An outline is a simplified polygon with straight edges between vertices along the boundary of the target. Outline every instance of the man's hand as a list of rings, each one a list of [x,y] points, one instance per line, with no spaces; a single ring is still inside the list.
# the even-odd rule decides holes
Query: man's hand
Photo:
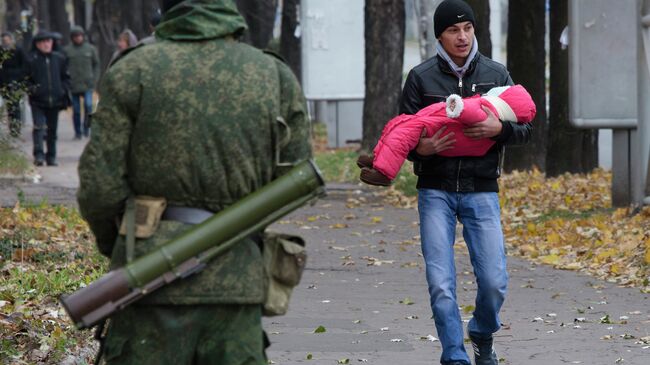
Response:
[[[443,125],[432,137],[428,138],[426,136],[426,129],[423,130],[420,141],[416,148],[416,153],[422,156],[426,156],[433,155],[448,149],[453,148],[456,141],[453,137],[455,133],[451,132],[442,137],[439,136],[445,131],[447,127]]]
[[[463,129],[463,133],[469,138],[475,140],[486,138],[491,138],[497,136],[501,133],[503,127],[501,122],[496,116],[488,107],[482,106],[483,111],[488,115],[485,120],[481,122],[475,124],[470,127]]]

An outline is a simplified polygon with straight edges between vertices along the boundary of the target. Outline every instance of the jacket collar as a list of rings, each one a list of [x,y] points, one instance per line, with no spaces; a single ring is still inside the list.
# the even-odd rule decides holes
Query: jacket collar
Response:
[[[438,62],[439,67],[442,72],[456,76],[448,63],[444,58],[439,55],[436,55]],[[479,60],[482,56],[480,52],[477,52],[464,75],[467,76],[473,73]]]

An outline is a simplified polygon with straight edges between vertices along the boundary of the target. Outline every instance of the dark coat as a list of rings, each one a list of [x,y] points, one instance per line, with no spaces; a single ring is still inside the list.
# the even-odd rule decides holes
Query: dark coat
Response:
[[[64,48],[64,53],[68,61],[69,71],[71,80],[70,85],[70,91],[74,94],[79,94],[95,88],[95,85],[99,77],[100,63],[96,47],[85,41],[79,45],[72,43]]]
[[[474,157],[467,156],[455,157],[446,157],[438,155],[420,156],[412,150],[408,158],[415,162],[414,167],[415,174],[419,177],[416,187],[461,192],[487,192],[498,191],[497,179],[501,172],[501,162],[505,144],[524,144],[529,141],[532,131],[531,125],[511,122],[503,122],[502,134],[493,138],[496,143],[484,156]],[[513,82],[504,66],[478,53],[472,61],[469,68],[461,80],[451,70],[448,63],[438,56],[429,59],[411,70],[404,85],[400,106],[400,113],[414,114],[428,105],[446,100],[447,96],[454,94],[466,97],[487,92],[491,88],[498,86],[513,85]]]
[[[7,86],[13,82],[18,83],[25,81],[26,75],[27,77],[28,67],[27,58],[21,48],[16,47],[11,49],[0,49],[4,61],[1,62],[0,73],[0,86]]]
[[[46,55],[36,49],[29,55],[29,97],[31,105],[42,108],[53,108],[64,109],[70,105],[69,91],[70,87],[70,79],[66,59],[64,55],[55,51]]]

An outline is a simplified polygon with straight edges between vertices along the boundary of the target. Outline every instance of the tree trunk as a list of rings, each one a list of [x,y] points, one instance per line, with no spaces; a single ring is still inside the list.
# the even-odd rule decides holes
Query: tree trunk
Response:
[[[17,44],[21,45],[25,51],[29,51],[31,48],[32,33],[34,24],[33,21],[35,15],[34,11],[36,6],[35,0],[6,0],[6,11],[5,15],[6,25],[6,29],[15,33]],[[23,20],[21,17],[21,11],[32,11],[30,16]]]
[[[50,20],[50,0],[36,0],[35,16],[36,22],[39,28],[44,29],[50,29],[51,25]]]
[[[403,0],[365,0],[365,98],[363,110],[363,130],[362,149],[369,152],[376,143],[386,122],[398,113],[398,103],[401,92],[405,28],[405,6]]]
[[[92,23],[89,34],[98,50],[101,63],[101,70],[105,69],[115,49],[117,35],[121,32],[124,27],[122,19],[121,5],[114,5],[114,0],[95,0],[93,5],[92,18]]]
[[[474,12],[476,21],[475,34],[479,47],[479,52],[486,56],[491,58],[492,54],[492,45],[490,31],[490,11],[489,0],[465,0],[472,8]]]
[[[50,31],[61,33],[62,38],[59,42],[60,45],[66,45],[69,41],[69,34],[70,26],[66,9],[66,0],[37,0],[36,15],[37,22],[39,29],[46,29]]]
[[[148,33],[148,26],[144,18],[143,1],[121,0],[122,4],[120,9],[122,13],[122,26],[117,35],[127,28],[131,30],[139,39]]]
[[[533,131],[531,140],[526,146],[507,146],[504,167],[506,171],[531,169],[535,166],[543,171],[545,167],[548,125],[546,111],[545,80],[545,46],[544,42],[545,26],[545,0],[509,0],[507,45],[508,59],[507,63],[511,76],[515,83],[523,85],[531,95],[537,107],[537,115],[532,123]]]
[[[87,0],[73,0],[73,4],[74,14],[73,13],[74,24],[82,27],[87,30],[86,13],[86,4]]]
[[[95,0],[93,7],[93,18],[90,33],[95,45],[98,49],[102,67],[104,70],[112,55],[115,51],[117,38],[122,31],[127,28],[133,31],[136,36],[140,39],[150,35],[149,26],[148,21],[154,10],[157,9],[157,0],[131,1],[133,0]]]
[[[7,31],[16,33],[17,30],[21,30],[21,11],[27,9],[27,5],[25,1],[19,0],[6,0],[5,22]]]
[[[143,8],[142,21],[141,19],[143,29],[142,30],[142,36],[139,36],[139,39],[143,37],[151,35],[152,32],[150,28],[150,21],[152,17],[155,13],[160,11],[159,0],[143,0],[143,5],[142,10]]]
[[[245,19],[249,28],[244,37],[244,41],[258,48],[262,49],[266,48],[273,35],[273,30],[278,2],[277,0],[236,0],[237,7]]]
[[[299,34],[296,34],[296,30],[300,25],[300,0],[283,0],[281,32],[280,43],[280,53],[287,62],[299,80],[301,79],[301,39]]]
[[[121,9],[122,13],[123,27],[120,32],[128,27],[136,36],[139,39],[149,36],[151,33],[149,26],[149,21],[155,10],[158,10],[158,0],[143,0],[139,1],[125,0],[121,0],[122,4]]]
[[[568,49],[562,49],[559,40],[561,34],[564,28],[568,23],[568,6],[566,0],[550,0],[550,80],[549,103],[549,139],[547,151],[546,166],[547,176],[556,176],[566,172],[575,173],[587,173],[597,166],[598,148],[597,142],[598,130],[583,130],[572,127],[569,122],[569,112]]]
[[[66,8],[66,0],[51,0],[47,3],[49,4],[50,19],[50,23],[49,30],[60,33],[62,35],[61,44],[64,45],[70,42],[69,34],[70,36],[70,24],[68,18],[68,14]]]
[[[433,25],[433,20],[434,10],[440,1],[438,0],[416,0],[418,12],[417,12],[419,19],[417,19],[421,60],[423,61],[435,56],[435,48],[436,40]]]

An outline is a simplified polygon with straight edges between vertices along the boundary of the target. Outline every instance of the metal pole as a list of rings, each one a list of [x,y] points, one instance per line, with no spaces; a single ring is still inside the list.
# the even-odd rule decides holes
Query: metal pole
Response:
[[[650,185],[650,170],[649,166],[650,160],[650,109],[647,102],[650,97],[650,13],[650,0],[638,0],[639,14],[647,14],[639,19],[638,28],[637,45],[639,52],[637,52],[637,94],[638,100],[637,105],[637,129],[613,130],[613,137],[612,198],[612,205],[617,206],[650,204]]]
[[[627,129],[614,129],[612,135],[613,135],[612,144],[612,205],[616,207],[622,207],[631,204],[630,165],[630,146],[631,130]]]
[[[644,188],[641,196],[643,204],[650,204],[650,157],[649,153],[650,149],[650,107],[647,102],[650,98],[650,4],[650,0],[642,0],[641,14],[646,14],[641,19],[641,37],[640,46],[643,47],[643,52],[639,52],[639,81],[638,85],[639,103],[639,126],[642,126],[645,132],[642,136],[642,141],[640,154],[644,160],[641,166],[646,168],[645,174],[640,175],[646,180],[640,185]]]
[[[337,137],[338,133],[336,130],[337,126],[333,122],[330,116],[329,105],[330,103],[326,100],[315,100],[314,103],[315,114],[314,117],[316,122],[320,122],[325,124],[327,129],[328,141],[328,147],[338,147]]]
[[[644,23],[650,22],[649,17],[641,17],[639,22],[638,45],[637,59],[638,59],[637,75],[638,79],[637,83],[638,107],[638,126],[636,130],[632,131],[634,136],[630,158],[632,164],[631,179],[632,183],[631,192],[632,203],[636,205],[642,204],[645,194],[648,163],[648,152],[650,149],[650,125],[648,125],[647,108],[646,106],[649,94],[648,91],[648,81],[649,83],[647,57],[648,52],[647,38],[647,29]],[[639,1],[639,14],[648,14],[643,9],[644,0]]]
[[[86,0],[84,9],[85,13],[85,20],[84,29],[88,30],[92,24],[92,20],[93,0]]]

